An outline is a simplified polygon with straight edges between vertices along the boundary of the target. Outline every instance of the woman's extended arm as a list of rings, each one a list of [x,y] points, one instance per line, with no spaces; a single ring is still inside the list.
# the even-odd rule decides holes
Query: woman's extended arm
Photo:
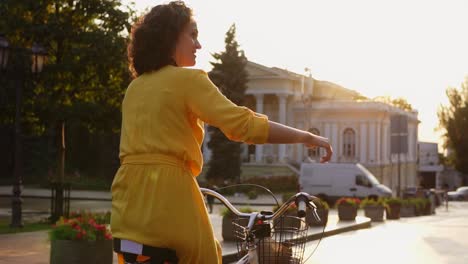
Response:
[[[332,156],[333,152],[332,148],[328,141],[328,139],[320,136],[315,135],[309,132],[286,126],[282,124],[271,121],[269,121],[269,133],[267,143],[276,144],[280,144],[303,143],[307,148],[321,147],[326,150],[326,154],[321,158],[321,162],[328,162]]]

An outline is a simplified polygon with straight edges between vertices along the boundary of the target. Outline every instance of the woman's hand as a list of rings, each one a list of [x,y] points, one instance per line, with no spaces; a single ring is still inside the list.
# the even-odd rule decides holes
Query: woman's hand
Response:
[[[322,157],[321,158],[320,162],[323,163],[327,162],[330,160],[333,153],[333,150],[329,142],[328,138],[323,137],[309,133],[310,135],[304,143],[305,146],[309,148],[315,148],[320,147],[325,149],[326,150],[326,154]]]
[[[320,147],[326,149],[326,155],[321,158],[321,163],[328,162],[331,158],[333,151],[328,139],[328,138],[323,137],[315,135],[309,132],[290,127],[282,124],[271,121],[269,121],[269,133],[267,143],[276,144],[281,144],[302,143],[309,148],[313,148]]]

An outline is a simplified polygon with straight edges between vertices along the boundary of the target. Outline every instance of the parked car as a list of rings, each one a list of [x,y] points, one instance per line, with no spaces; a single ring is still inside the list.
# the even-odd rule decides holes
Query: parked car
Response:
[[[464,186],[457,188],[457,190],[456,191],[452,191],[447,193],[449,201],[450,200],[458,200],[456,201],[468,200],[468,186]]]

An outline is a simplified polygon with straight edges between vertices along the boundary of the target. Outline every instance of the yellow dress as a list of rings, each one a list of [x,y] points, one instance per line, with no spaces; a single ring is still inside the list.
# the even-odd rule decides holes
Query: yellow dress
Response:
[[[209,79],[205,71],[170,66],[166,66],[155,72],[144,74],[132,81],[127,90],[122,105],[122,123],[120,149],[121,166],[117,172],[112,185],[112,207],[111,228],[113,236],[157,247],[167,247],[175,250],[179,259],[179,263],[221,263],[221,249],[214,237],[213,231],[207,211],[195,177],[199,175],[203,164],[201,146],[204,135],[203,123],[208,123],[221,129],[230,140],[249,143],[262,144],[266,142],[268,135],[268,117],[256,113],[245,107],[237,106],[227,99]]]

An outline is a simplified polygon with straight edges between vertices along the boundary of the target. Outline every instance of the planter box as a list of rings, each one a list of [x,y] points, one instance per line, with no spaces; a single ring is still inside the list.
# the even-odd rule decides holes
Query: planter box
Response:
[[[400,215],[401,205],[399,204],[389,204],[388,208],[386,210],[386,219],[400,219]]]
[[[51,240],[50,264],[61,264],[65,263],[70,264],[81,264],[85,263],[94,264],[113,264],[113,251],[112,240],[96,241],[83,241],[61,240]]]
[[[355,206],[351,205],[338,205],[338,214],[339,220],[350,221],[354,221],[357,215],[357,210],[359,209]]]
[[[318,210],[317,208],[317,213],[319,216],[321,220],[320,222],[317,222],[312,214],[312,210],[307,210],[305,219],[306,223],[310,226],[324,226],[326,225],[328,221],[328,217],[329,211],[330,210],[326,209],[319,208]]]
[[[368,205],[364,207],[365,216],[370,218],[372,222],[373,221],[383,221],[383,219],[385,207],[381,205]]]
[[[415,206],[413,205],[402,205],[400,212],[400,216],[403,217],[412,217],[416,216],[415,210]]]

